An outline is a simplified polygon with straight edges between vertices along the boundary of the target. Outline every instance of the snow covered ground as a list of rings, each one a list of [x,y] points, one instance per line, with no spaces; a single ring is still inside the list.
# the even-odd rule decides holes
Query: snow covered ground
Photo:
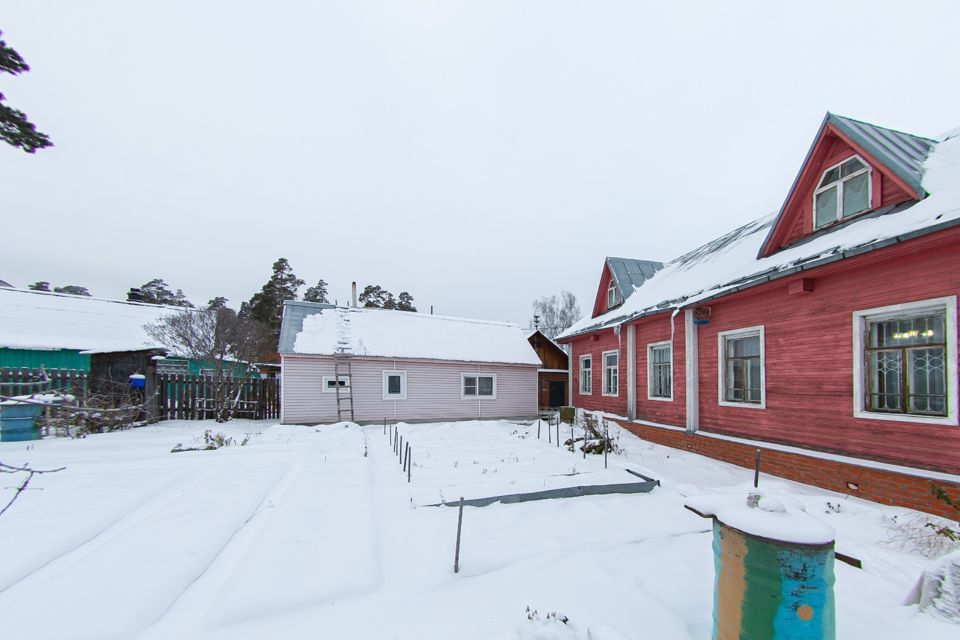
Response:
[[[685,496],[746,490],[753,483],[750,471],[620,434],[625,454],[611,457],[608,471],[601,456],[581,457],[535,436],[538,428],[497,421],[399,426],[413,450],[413,479],[408,485],[381,426],[334,425],[316,428],[238,421],[222,427],[208,422],[174,422],[79,440],[49,439],[33,443],[0,443],[0,460],[42,468],[66,465],[66,471],[38,477],[0,522],[0,616],[5,637],[47,638],[527,638],[607,638],[708,639],[711,633],[713,574],[710,523],[683,508]],[[884,545],[891,516],[906,513],[763,475],[760,488],[792,494],[837,531],[839,550],[864,560],[863,571],[838,562],[836,591],[838,639],[957,638],[957,627],[901,605],[926,560]],[[465,509],[460,575],[452,573],[457,508],[425,506],[442,501],[559,487],[635,480],[624,467],[661,479],[662,486],[647,494],[597,496]],[[175,445],[196,446],[205,428],[225,432],[239,442],[250,432],[249,443],[210,451],[169,453]],[[0,504],[14,482],[4,476]],[[570,619],[567,625],[547,616],[553,612]]]

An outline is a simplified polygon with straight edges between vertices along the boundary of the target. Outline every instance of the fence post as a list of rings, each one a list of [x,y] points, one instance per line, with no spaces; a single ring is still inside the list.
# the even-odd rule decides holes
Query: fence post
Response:
[[[459,573],[459,559],[463,511],[464,499],[461,495],[459,506],[458,520],[456,542],[455,557],[454,572]]]

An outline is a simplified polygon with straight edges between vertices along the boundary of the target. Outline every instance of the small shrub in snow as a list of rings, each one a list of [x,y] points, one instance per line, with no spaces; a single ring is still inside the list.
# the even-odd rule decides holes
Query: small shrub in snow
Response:
[[[933,515],[914,513],[892,516],[887,528],[888,536],[886,543],[890,546],[909,553],[915,553],[931,559],[940,557],[947,553],[960,548],[960,542],[951,539],[939,533],[943,528],[953,526],[950,521]]]
[[[528,606],[526,610],[526,621],[520,628],[518,637],[524,640],[561,640],[577,638],[576,630],[566,616],[553,612],[542,614]]]
[[[935,531],[936,534],[945,538],[953,542],[960,542],[960,523],[951,523],[948,525],[928,523],[927,527]],[[957,512],[958,518],[960,518],[960,500],[953,499],[943,488],[934,484],[930,486],[932,494],[940,501],[951,507]]]
[[[587,412],[582,412],[578,422],[584,433],[583,437],[569,439],[564,443],[568,450],[574,451],[578,441],[584,443],[578,448],[591,454],[602,454],[606,451],[609,453],[620,454],[622,451],[619,445],[619,435],[612,437],[609,432],[609,426],[607,420],[601,416],[598,420],[597,415]]]
[[[228,446],[235,445],[234,439],[221,432],[214,433],[209,429],[204,431],[202,438],[203,442],[203,447],[194,447],[184,448],[179,442],[170,452],[185,452],[190,451],[213,450]],[[240,446],[245,445],[249,440],[250,434],[247,434]]]
[[[222,447],[234,445],[235,441],[230,437],[220,432],[214,433],[210,430],[206,430],[203,435],[204,443],[204,448],[208,450],[214,450]]]

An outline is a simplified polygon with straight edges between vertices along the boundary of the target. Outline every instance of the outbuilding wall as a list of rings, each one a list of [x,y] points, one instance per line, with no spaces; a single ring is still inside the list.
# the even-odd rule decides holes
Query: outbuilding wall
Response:
[[[537,402],[538,373],[536,365],[516,365],[356,357],[351,360],[352,388],[355,421],[439,420],[535,417],[538,411]],[[334,376],[334,361],[330,357],[284,355],[282,366],[283,423],[288,424],[337,422],[336,393],[323,391],[323,376]],[[496,398],[461,399],[461,380],[464,373],[496,374]],[[406,371],[407,390],[404,400],[383,400],[383,373],[386,369]]]

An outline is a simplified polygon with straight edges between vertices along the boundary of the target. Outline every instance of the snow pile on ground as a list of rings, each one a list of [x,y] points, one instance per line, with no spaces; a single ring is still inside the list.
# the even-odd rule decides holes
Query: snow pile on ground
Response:
[[[714,568],[710,524],[682,506],[694,494],[745,494],[752,486],[752,471],[645,442],[625,432],[619,435],[624,455],[588,458],[547,441],[546,428],[498,421],[399,425],[399,433],[411,446],[413,467],[410,483],[381,425],[303,427],[235,420],[227,424],[175,422],[74,440],[50,439],[29,443],[0,443],[0,461],[39,468],[68,467],[64,471],[39,477],[0,520],[0,619],[7,637],[51,638],[377,638],[442,639],[497,638],[705,640],[711,636]],[[923,557],[884,545],[893,516],[905,512],[762,475],[760,489],[801,503],[808,514],[836,530],[838,551],[863,559],[863,571],[838,562],[836,592],[838,637],[846,640],[955,639],[958,627],[901,603],[927,564]],[[458,508],[424,505],[452,499],[633,479],[627,468],[660,479],[663,485],[646,494],[610,495],[464,508],[459,575],[452,572]],[[238,443],[211,451],[170,453],[175,444],[200,445],[205,429],[220,431]]]

